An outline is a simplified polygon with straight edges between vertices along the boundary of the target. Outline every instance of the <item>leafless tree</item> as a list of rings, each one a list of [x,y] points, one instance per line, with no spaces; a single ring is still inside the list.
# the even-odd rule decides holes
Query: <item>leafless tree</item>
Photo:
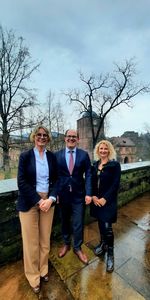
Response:
[[[146,122],[144,124],[144,128],[146,132],[150,134],[150,123]]]
[[[146,122],[144,125],[145,131],[145,133],[143,133],[140,135],[141,143],[140,143],[141,145],[140,150],[139,157],[142,157],[142,160],[150,160],[150,123]]]
[[[48,96],[46,100],[45,107],[46,108],[45,111],[44,116],[45,114],[45,121],[50,133],[51,133],[53,129],[53,125],[55,117],[54,112],[54,99],[55,97],[54,92],[53,94],[51,90],[49,90]]]
[[[32,61],[29,50],[24,44],[24,41],[22,37],[16,37],[12,30],[6,31],[0,25],[0,120],[1,146],[3,153],[3,163],[4,169],[9,169],[9,159],[10,135],[11,133],[20,129],[20,116],[24,114],[24,121],[21,125],[22,128],[30,126],[26,121],[25,112],[28,107],[32,107],[36,102],[36,98],[33,94],[33,90],[27,86],[27,82],[28,82],[33,72],[38,69],[39,65]]]
[[[107,116],[111,113],[110,112],[119,106],[124,105],[131,107],[132,101],[138,94],[142,94],[146,93],[150,91],[149,85],[137,84],[135,79],[136,71],[136,65],[133,58],[125,61],[125,63],[121,66],[115,63],[115,70],[111,73],[97,77],[94,74],[87,78],[80,72],[80,81],[85,85],[83,91],[79,90],[73,90],[66,93],[66,95],[71,103],[75,102],[80,110],[80,113],[87,112],[89,116],[90,120],[92,135],[93,144],[93,148],[94,148],[98,140],[100,132],[103,126]],[[96,112],[98,120],[98,126],[96,131],[94,125],[94,120],[95,116],[92,112]]]
[[[52,137],[51,147],[55,150],[57,150],[61,147],[62,147],[63,138],[62,138],[64,131],[64,115],[61,103],[59,102],[61,101],[56,101],[54,93],[50,90],[47,98],[46,105],[45,103],[46,110],[44,114],[45,118],[45,122],[47,126],[48,127]]]

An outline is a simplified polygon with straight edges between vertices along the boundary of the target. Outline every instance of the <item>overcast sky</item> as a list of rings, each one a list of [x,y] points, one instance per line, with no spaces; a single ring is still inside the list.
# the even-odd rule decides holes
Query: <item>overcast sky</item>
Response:
[[[121,63],[126,59],[135,57],[139,74],[139,81],[150,82],[150,62],[149,58],[150,48],[150,1],[148,0],[76,0],[1,0],[0,13],[0,23],[5,28],[14,30],[16,35],[24,38],[26,44],[29,48],[32,58],[41,63],[39,72],[34,75],[33,85],[37,90],[40,100],[44,102],[50,89],[56,94],[56,98],[59,98],[61,91],[66,91],[70,88],[80,88],[79,71],[89,75],[93,73],[98,74],[112,71],[114,62]],[[150,95],[143,95],[134,100],[134,106],[131,110],[123,107],[109,116],[109,128],[106,135],[113,136],[113,135],[120,136],[124,131],[131,130],[141,132],[145,131],[144,123],[149,123],[150,101]],[[66,127],[76,125],[72,120],[78,116],[74,114],[70,120],[69,116],[68,107],[64,102],[64,108],[66,115]]]

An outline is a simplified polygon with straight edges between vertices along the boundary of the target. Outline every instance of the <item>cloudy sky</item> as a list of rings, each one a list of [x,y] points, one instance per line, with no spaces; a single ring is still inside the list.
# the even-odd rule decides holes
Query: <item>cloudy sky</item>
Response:
[[[39,72],[34,74],[33,83],[33,87],[37,88],[38,95],[40,99],[44,103],[49,90],[55,93],[57,99],[62,98],[61,92],[66,91],[70,88],[80,88],[79,70],[88,75],[93,73],[97,75],[103,73],[112,71],[114,62],[121,63],[126,59],[135,57],[137,64],[138,80],[146,83],[150,82],[150,62],[149,58],[150,48],[150,0],[144,0],[81,0],[5,0],[1,1],[0,14],[0,23],[5,28],[14,30],[16,36],[23,36],[33,58],[41,63]],[[145,132],[145,123],[150,124],[149,118],[150,104],[150,95],[138,96],[134,101],[132,110],[123,106],[117,111],[112,113],[109,117],[107,135],[111,136],[115,135],[120,136],[124,131],[131,130],[141,132]],[[71,126],[75,126],[75,119],[79,117],[74,113],[70,119],[69,107],[62,99],[63,105],[66,116],[66,127]]]

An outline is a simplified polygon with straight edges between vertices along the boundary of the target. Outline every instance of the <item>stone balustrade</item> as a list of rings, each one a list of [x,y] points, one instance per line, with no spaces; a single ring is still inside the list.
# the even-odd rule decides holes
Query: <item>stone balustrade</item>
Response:
[[[16,179],[10,179],[6,180],[1,180],[0,183],[0,265],[6,264],[11,261],[19,259],[22,255],[22,243],[20,229],[20,225],[18,217],[18,213],[16,210],[16,204],[18,192],[17,184]],[[118,198],[118,206],[120,207],[124,205],[139,195],[145,192],[150,190],[150,161],[145,162],[132,163],[121,165],[122,172],[120,188]],[[60,234],[60,217],[58,207],[55,210],[54,222],[53,226],[52,237],[56,239]],[[85,222],[86,224],[92,221],[89,214],[89,208],[86,209]]]

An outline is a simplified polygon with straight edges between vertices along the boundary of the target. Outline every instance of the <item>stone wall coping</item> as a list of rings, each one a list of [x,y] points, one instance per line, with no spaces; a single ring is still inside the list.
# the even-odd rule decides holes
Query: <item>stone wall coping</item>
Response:
[[[11,179],[0,180],[0,194],[1,194],[14,191],[18,191],[17,183],[17,179],[15,178]],[[129,163],[125,164],[121,164],[121,169],[122,171],[126,171],[129,170],[143,167],[150,166],[150,161],[142,161],[144,162]]]
[[[14,178],[12,179],[8,179],[0,180],[0,194],[1,194],[13,191],[18,191],[17,180],[18,179]]]
[[[121,164],[121,170],[124,171],[134,169],[145,167],[150,166],[150,161],[141,161],[143,162],[139,162],[131,163]]]

